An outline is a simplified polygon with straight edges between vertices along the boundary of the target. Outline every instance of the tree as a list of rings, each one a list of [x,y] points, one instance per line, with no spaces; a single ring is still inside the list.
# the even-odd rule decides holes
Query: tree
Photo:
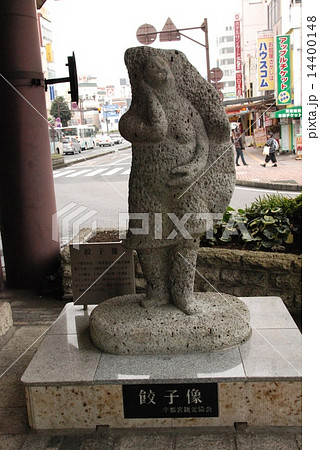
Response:
[[[68,122],[71,118],[71,112],[66,101],[65,101],[64,97],[60,96],[59,96],[54,100],[53,100],[50,111],[50,114],[55,118],[60,117],[62,124],[62,126],[67,126]]]

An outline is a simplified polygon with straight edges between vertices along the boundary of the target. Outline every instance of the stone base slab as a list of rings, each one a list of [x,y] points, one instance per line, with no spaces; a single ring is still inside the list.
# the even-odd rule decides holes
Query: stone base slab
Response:
[[[236,422],[245,422],[250,426],[301,426],[300,404],[301,390],[301,382],[249,382],[219,383],[219,417],[212,417],[129,419],[123,417],[122,385],[43,386],[27,388],[28,413],[30,427],[37,429],[94,429],[98,426],[108,426],[112,428],[182,427],[234,426]]]
[[[86,310],[71,303],[67,304],[58,319],[48,332],[22,378],[26,389],[29,423],[33,429],[94,429],[102,424],[115,428],[233,426],[235,422],[247,422],[248,426],[301,426],[301,334],[279,297],[251,297],[242,299],[250,311],[251,336],[244,344],[215,352],[168,355],[115,355],[103,353],[91,344],[88,331],[89,317],[93,309],[91,305]],[[144,384],[146,390],[156,384],[170,384],[192,383],[217,383],[219,412],[218,417],[164,417],[152,419],[130,419],[124,417],[122,385]]]
[[[241,344],[247,340],[251,334],[250,319],[249,311],[245,303],[235,296],[208,292],[204,293],[195,293],[195,303],[198,313],[191,315],[187,315],[173,305],[167,304],[157,307],[145,308],[139,305],[144,298],[144,294],[125,295],[106,300],[95,308],[90,317],[90,333],[91,341],[101,350],[108,353],[125,355],[144,354],[179,354],[214,351],[232,347]]]

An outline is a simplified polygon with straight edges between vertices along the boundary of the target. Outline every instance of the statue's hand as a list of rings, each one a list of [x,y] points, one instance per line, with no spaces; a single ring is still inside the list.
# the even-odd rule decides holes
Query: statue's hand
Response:
[[[167,183],[171,186],[178,186],[186,184],[190,184],[195,181],[197,176],[197,172],[196,167],[192,164],[185,164],[187,165],[183,165],[173,168],[170,173],[170,177]]]

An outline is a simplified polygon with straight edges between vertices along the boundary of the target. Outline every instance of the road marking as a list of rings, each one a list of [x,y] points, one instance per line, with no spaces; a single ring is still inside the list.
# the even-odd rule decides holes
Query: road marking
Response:
[[[103,173],[103,176],[107,176],[112,175],[120,171],[121,170],[123,170],[123,167],[117,168],[119,167],[115,168],[105,173]]]
[[[52,177],[57,178],[73,172],[76,170],[74,169],[70,170],[69,170],[52,175],[54,176]]]
[[[128,156],[122,159],[116,161],[110,164],[110,165],[114,165],[119,163],[120,162],[125,161],[127,159],[131,158],[131,155]]]
[[[67,177],[76,177],[92,170],[93,169],[85,169],[80,171],[79,171],[66,176]]]
[[[125,175],[130,174],[131,170],[131,168],[123,172],[122,173],[121,175]]]
[[[99,168],[101,169],[96,169],[92,171],[92,172],[85,175],[85,177],[91,177],[96,175],[100,173],[105,171],[107,169],[105,168]]]

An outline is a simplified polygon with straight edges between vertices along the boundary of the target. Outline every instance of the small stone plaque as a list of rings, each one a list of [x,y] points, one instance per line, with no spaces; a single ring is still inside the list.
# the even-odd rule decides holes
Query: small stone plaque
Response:
[[[124,418],[173,418],[202,417],[218,417],[219,413],[218,406],[218,383],[191,383],[189,384],[162,384],[122,385],[124,412]]]
[[[104,243],[87,243],[70,245],[71,266],[72,276],[72,286],[74,303],[82,305],[93,304],[98,304],[109,298],[129,294],[135,293],[134,261],[132,250],[128,250],[124,248],[121,242],[112,243],[106,242]]]

